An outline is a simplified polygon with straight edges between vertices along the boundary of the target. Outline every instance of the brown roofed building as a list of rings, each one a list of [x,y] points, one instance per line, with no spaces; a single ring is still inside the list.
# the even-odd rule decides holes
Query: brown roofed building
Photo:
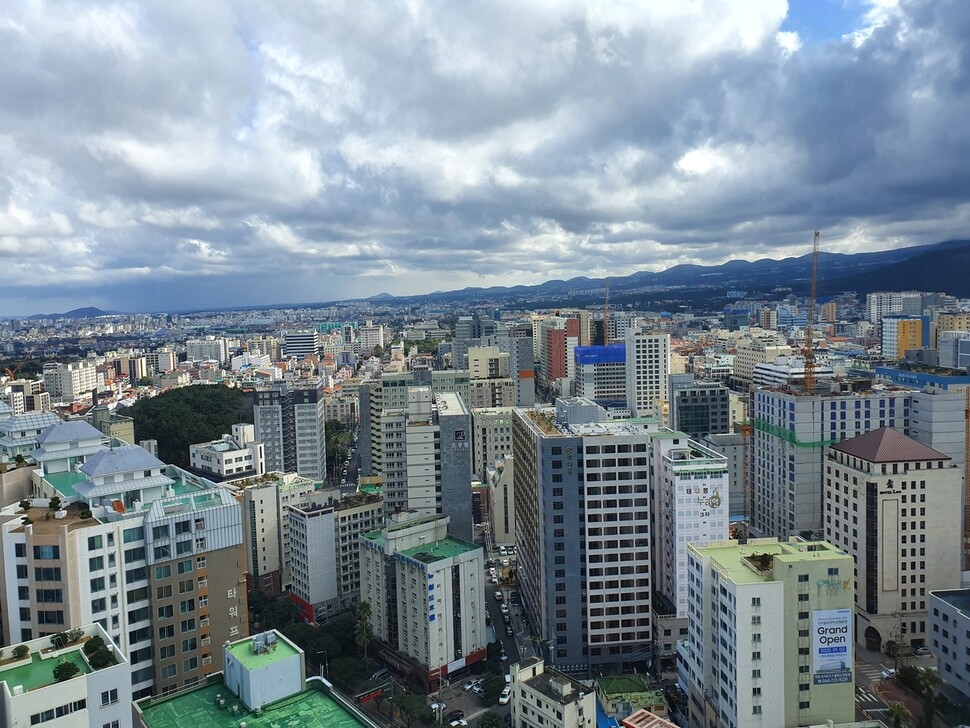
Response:
[[[927,591],[960,586],[962,543],[962,472],[947,455],[925,445],[892,428],[883,427],[832,445],[826,458],[823,492],[825,538],[854,557],[855,565],[855,586],[856,642],[877,651],[891,641],[901,645],[905,653],[926,643]]]

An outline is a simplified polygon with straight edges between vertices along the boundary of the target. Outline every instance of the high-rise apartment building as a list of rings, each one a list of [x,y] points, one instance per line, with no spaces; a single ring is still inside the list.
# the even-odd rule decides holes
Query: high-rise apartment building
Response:
[[[217,361],[221,367],[229,362],[229,350],[228,341],[224,338],[211,336],[200,339],[190,339],[186,341],[186,350],[187,360],[192,362],[207,361]]]
[[[364,534],[360,539],[361,599],[372,605],[371,621],[374,637],[397,653],[396,666],[427,686],[437,686],[440,679],[484,659],[486,646],[484,556],[480,546],[451,536],[447,515],[416,516],[412,513],[402,513],[391,517],[384,529]]]
[[[468,395],[466,405],[473,409],[487,407],[510,407],[516,404],[516,381],[511,375],[509,354],[501,352],[498,347],[488,347],[474,346],[468,348],[467,353],[469,384]]]
[[[882,356],[895,361],[905,357],[906,351],[918,349],[927,343],[923,333],[923,317],[900,314],[884,315],[881,320],[881,350]]]
[[[791,389],[758,388],[753,393],[753,459],[751,505],[751,528],[756,534],[786,538],[797,533],[822,533],[822,487],[827,447],[837,442],[883,426],[906,430],[910,419],[911,390],[889,388],[829,394],[809,393]]]
[[[274,383],[270,388],[255,390],[254,418],[256,440],[264,445],[267,471],[294,472],[306,477],[321,481],[326,478],[325,395],[322,381],[314,382]]]
[[[928,591],[960,587],[962,559],[962,513],[955,505],[962,501],[962,472],[949,457],[886,426],[830,446],[826,466],[824,493],[826,539],[851,555],[855,563],[855,592],[856,640],[878,652],[890,641],[920,648],[926,641]]]
[[[78,462],[74,447],[56,448],[65,438],[53,437],[45,440],[42,473],[26,511],[14,505],[0,511],[0,545],[4,590],[0,593],[5,641],[10,644],[93,623],[101,625],[132,662],[131,689],[135,697],[172,692],[202,680],[221,665],[223,641],[247,633],[248,621],[243,565],[241,511],[229,492],[162,462],[135,444],[102,449]],[[55,496],[61,504],[55,511],[49,504]]]
[[[60,364],[51,362],[44,364],[43,375],[45,389],[50,395],[53,402],[70,402],[84,394],[89,393],[99,385],[99,378],[97,369],[93,363],[86,361],[73,362],[75,363]]]
[[[744,488],[746,479],[748,475],[745,469],[745,448],[750,445],[743,435],[734,433],[706,435],[700,441],[706,446],[725,457],[728,469],[729,497],[729,513],[731,517],[743,517],[747,519]]]
[[[276,595],[287,589],[290,583],[290,550],[289,523],[285,516],[287,507],[308,503],[317,489],[318,483],[293,473],[270,472],[258,477],[236,482],[225,486],[239,501],[242,509],[244,529],[245,570],[248,588],[258,590],[268,595]]]
[[[512,406],[501,408],[488,408],[472,409],[473,448],[472,446],[473,473],[484,482],[488,468],[494,467],[496,461],[512,452]]]
[[[852,558],[827,542],[779,542],[773,539],[750,539],[744,546],[732,541],[700,547],[688,545],[688,639],[681,644],[680,682],[688,686],[690,726],[733,728],[789,728],[833,722],[851,724],[855,714]]]
[[[304,358],[319,355],[320,339],[319,335],[315,330],[305,331],[288,331],[283,332],[283,337],[282,353],[285,358],[295,358],[299,360]]]
[[[553,393],[567,395],[571,392],[571,382],[574,375],[575,359],[574,350],[580,343],[580,319],[551,316],[540,321],[538,330],[539,342],[539,384]]]
[[[671,428],[686,433],[692,438],[699,439],[706,435],[726,433],[731,430],[730,405],[730,392],[726,386],[719,382],[696,382],[692,375],[670,375],[669,412],[669,421]]]
[[[668,395],[668,379],[670,372],[670,337],[668,333],[654,332],[644,328],[628,330],[626,336],[626,399],[627,405],[634,417],[652,416],[659,419]]]
[[[433,394],[429,387],[409,387],[407,409],[384,410],[381,418],[385,509],[388,514],[398,511],[415,511],[427,514],[440,513],[449,516],[451,534],[472,541],[471,485],[471,415],[456,393]]]
[[[879,329],[883,317],[892,314],[905,314],[920,316],[923,311],[923,294],[916,291],[892,292],[878,292],[866,294],[866,319]]]
[[[548,662],[567,671],[587,671],[596,665],[642,659],[651,652],[651,536],[649,456],[650,435],[643,427],[625,422],[591,421],[586,414],[590,409],[602,411],[587,400],[574,403],[558,400],[556,408],[516,409],[513,418],[514,490],[519,583],[526,617],[546,648]]]
[[[300,505],[290,505],[285,508],[283,516],[289,535],[288,571],[291,575],[290,597],[306,620],[319,622],[356,604],[360,597],[360,566],[359,539],[362,534],[380,529],[384,522],[383,504],[379,496],[359,493],[341,499],[339,490],[317,493],[310,502]]]
[[[605,345],[593,345],[585,347],[578,347],[574,350],[576,373],[574,390],[576,396],[583,397],[597,402],[618,403],[625,403],[627,382],[626,373],[626,347],[624,343]]]

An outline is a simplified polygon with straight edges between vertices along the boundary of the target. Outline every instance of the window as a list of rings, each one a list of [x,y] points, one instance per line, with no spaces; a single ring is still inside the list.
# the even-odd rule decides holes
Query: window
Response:
[[[186,614],[191,613],[195,611],[195,599],[188,599],[180,602],[180,614]]]
[[[103,556],[97,556],[89,559],[89,571],[96,571],[104,569],[104,560]]]
[[[177,665],[173,664],[162,667],[160,671],[162,678],[174,678],[177,673]]]
[[[101,693],[101,706],[104,707],[118,702],[118,691],[116,687]]]
[[[170,537],[170,532],[168,524],[163,524],[165,525],[154,526],[152,530],[152,536],[154,540],[166,538]]]
[[[173,596],[173,586],[171,584],[163,586],[156,588],[156,598],[159,599],[169,598]]]
[[[91,578],[90,582],[91,592],[103,591],[105,588],[105,581],[104,577]]]
[[[123,531],[123,539],[124,543],[130,543],[144,539],[144,527],[135,527],[137,528],[127,529]]]
[[[154,547],[154,558],[157,560],[167,559],[171,558],[171,550],[170,546],[166,545],[163,545]]]
[[[34,581],[52,581],[61,582],[61,571],[60,567],[35,567],[35,572]]]
[[[26,558],[26,544],[22,543],[15,543],[15,558]]]
[[[193,564],[191,559],[188,560],[180,561],[177,566],[178,574],[182,574],[191,573],[193,570]]]
[[[192,542],[189,540],[181,541],[176,543],[176,555],[182,555],[187,554],[192,552]]]
[[[191,579],[183,581],[179,581],[179,593],[181,594],[188,593],[194,591],[194,581]]]
[[[158,607],[157,612],[158,618],[161,619],[171,618],[174,617],[174,605],[171,604]]]
[[[196,622],[195,618],[189,618],[191,619],[182,620],[180,626],[180,633],[184,634],[186,633],[195,631],[196,627]]]
[[[199,657],[195,656],[183,661],[183,670],[187,672],[198,669],[198,658]]]
[[[155,579],[160,580],[170,578],[172,574],[171,565],[166,565],[162,566],[155,566]]]
[[[145,547],[136,547],[125,550],[124,558],[126,565],[137,561],[145,561]]]
[[[186,534],[191,532],[191,525],[189,521],[180,521],[175,524],[175,531],[176,535]]]
[[[159,639],[170,639],[175,637],[174,625],[168,625],[162,627],[158,629],[158,633]]]
[[[36,560],[57,560],[60,558],[59,547],[58,545],[48,545],[44,546],[33,546],[33,558]]]
[[[91,604],[91,608],[92,612],[99,612],[106,611],[107,607],[106,599],[104,597],[92,600]]]
[[[87,539],[88,549],[89,551],[94,550],[100,550],[103,546],[103,539],[101,535],[96,536],[92,536]]]
[[[183,654],[186,653],[195,652],[197,649],[197,639],[193,637],[194,638],[186,639],[182,640],[181,645],[181,651]]]

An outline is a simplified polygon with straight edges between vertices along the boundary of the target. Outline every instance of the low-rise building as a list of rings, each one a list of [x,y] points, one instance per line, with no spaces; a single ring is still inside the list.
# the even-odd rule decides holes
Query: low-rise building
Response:
[[[521,728],[593,728],[597,725],[596,714],[596,696],[594,691],[567,675],[552,668],[546,668],[544,661],[538,658],[527,658],[512,665],[510,670],[511,684],[511,706],[512,724]]]
[[[189,449],[191,469],[214,481],[233,480],[253,476],[262,476],[265,472],[265,449],[263,443],[255,441],[255,426],[247,424],[234,424],[231,434],[225,434],[218,440],[190,445]]]

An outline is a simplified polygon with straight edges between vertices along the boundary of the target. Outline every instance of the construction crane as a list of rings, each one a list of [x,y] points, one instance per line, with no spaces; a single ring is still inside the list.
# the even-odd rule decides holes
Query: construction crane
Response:
[[[605,280],[605,298],[604,307],[603,330],[603,343],[605,347],[609,342],[608,328],[609,322],[609,279],[608,276]]]
[[[814,232],[812,258],[811,278],[805,335],[805,345],[803,350],[804,366],[804,388],[806,392],[811,392],[815,385],[815,361],[813,345],[813,329],[817,287],[817,275],[819,252],[819,242],[820,234],[818,228]]]
[[[9,381],[15,381],[18,373],[31,356],[36,347],[31,347],[17,365],[13,369],[9,368],[5,368],[5,373]]]

